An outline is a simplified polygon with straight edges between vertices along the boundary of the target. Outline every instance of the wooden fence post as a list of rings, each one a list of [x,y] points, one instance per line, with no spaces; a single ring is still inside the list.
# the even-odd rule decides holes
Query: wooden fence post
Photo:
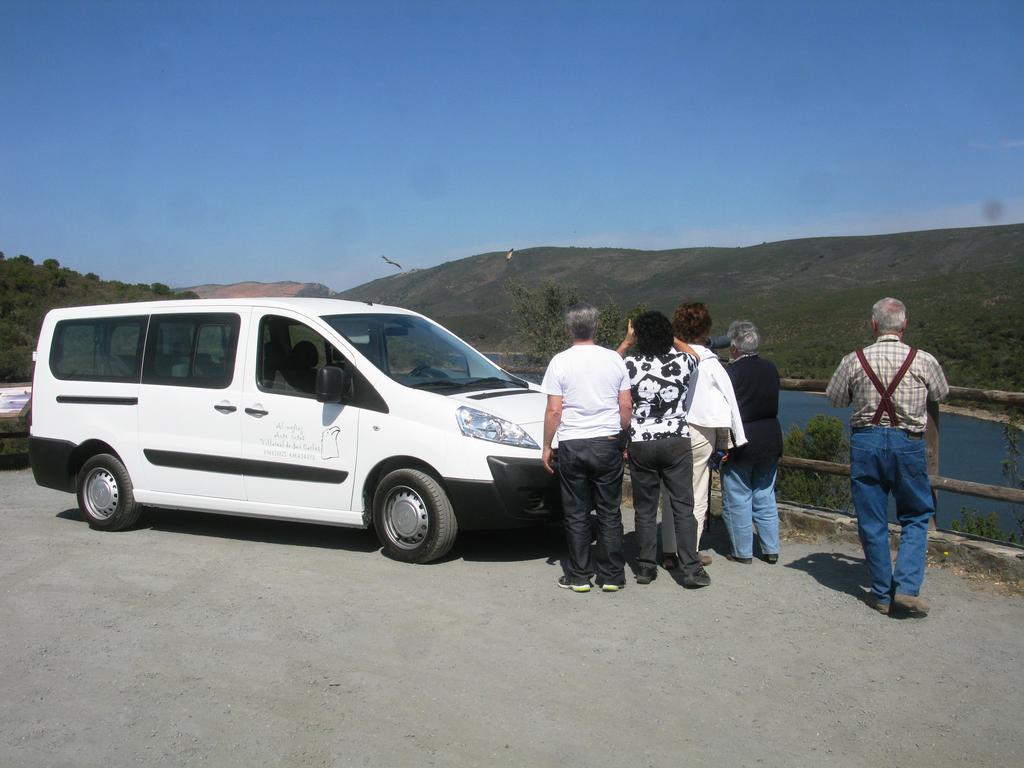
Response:
[[[940,445],[939,404],[928,397],[927,402],[927,422],[926,433],[927,469],[929,476],[939,476],[939,451]],[[937,510],[938,504],[938,491],[932,486],[931,491],[933,502]],[[929,520],[929,530],[936,530],[936,515]]]

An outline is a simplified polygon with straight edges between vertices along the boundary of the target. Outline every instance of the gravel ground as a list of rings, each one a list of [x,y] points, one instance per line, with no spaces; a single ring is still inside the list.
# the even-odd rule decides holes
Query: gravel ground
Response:
[[[716,556],[709,589],[685,591],[664,571],[650,587],[632,583],[622,593],[577,595],[554,587],[564,550],[559,529],[463,535],[446,561],[426,566],[408,566],[384,558],[370,532],[184,513],[150,512],[136,530],[120,533],[93,532],[79,519],[72,496],[35,487],[28,472],[6,472],[0,483],[0,766],[134,766],[151,764],[237,766],[660,766],[715,763],[727,766],[1019,766],[1024,600],[981,590],[944,569],[930,569],[926,587],[934,612],[925,620],[894,620],[874,613],[859,600],[866,574],[859,552],[845,545],[786,541],[779,565],[737,565]]]

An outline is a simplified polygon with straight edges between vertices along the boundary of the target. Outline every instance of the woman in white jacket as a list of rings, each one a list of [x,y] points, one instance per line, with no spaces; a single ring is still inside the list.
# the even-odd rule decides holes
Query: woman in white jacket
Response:
[[[695,374],[696,384],[691,383],[689,394],[691,399],[686,408],[692,443],[694,515],[698,526],[698,543],[703,532],[708,511],[711,461],[716,467],[728,451],[747,442],[731,380],[717,355],[706,346],[712,323],[711,317],[704,303],[683,303],[677,309],[673,318],[673,330],[676,337],[684,342],[698,355],[699,361]],[[662,551],[668,553],[675,552],[675,533],[670,514],[663,514]],[[703,564],[710,564],[710,556],[702,552],[701,557]]]

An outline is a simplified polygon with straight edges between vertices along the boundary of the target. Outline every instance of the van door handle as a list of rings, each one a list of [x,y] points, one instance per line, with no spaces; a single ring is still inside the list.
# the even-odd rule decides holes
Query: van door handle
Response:
[[[264,410],[260,407],[254,408],[246,407],[244,410],[246,414],[260,418],[269,414],[269,411]]]
[[[221,403],[213,406],[215,410],[223,414],[227,414],[235,412],[238,409],[234,406],[226,403]]]

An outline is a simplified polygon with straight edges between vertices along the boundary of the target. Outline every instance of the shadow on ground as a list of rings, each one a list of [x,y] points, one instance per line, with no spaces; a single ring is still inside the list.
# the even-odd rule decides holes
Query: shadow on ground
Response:
[[[146,508],[136,526],[121,535],[129,535],[134,531],[147,530],[188,535],[286,545],[316,547],[357,552],[373,552],[381,547],[372,531],[332,526],[178,510]],[[78,509],[69,509],[58,514],[57,518],[85,523]]]
[[[317,547],[364,553],[378,551],[382,548],[373,531],[351,528],[189,511],[145,508],[136,527],[122,533],[130,535],[134,531],[148,530],[169,533],[285,545]],[[559,524],[516,529],[460,532],[451,551],[437,562],[442,563],[461,559],[477,562],[511,562],[544,558],[557,563],[565,554],[564,534]],[[76,507],[57,513],[56,518],[85,524],[80,512]]]
[[[797,560],[787,563],[784,567],[805,572],[822,585],[832,590],[862,598],[867,590],[868,574],[864,559],[833,552],[821,552],[807,555]]]
[[[460,532],[452,551],[439,562],[458,559],[474,562],[512,562],[546,558],[549,563],[558,563],[565,556],[566,548],[563,530],[560,524],[550,524],[515,529]]]

